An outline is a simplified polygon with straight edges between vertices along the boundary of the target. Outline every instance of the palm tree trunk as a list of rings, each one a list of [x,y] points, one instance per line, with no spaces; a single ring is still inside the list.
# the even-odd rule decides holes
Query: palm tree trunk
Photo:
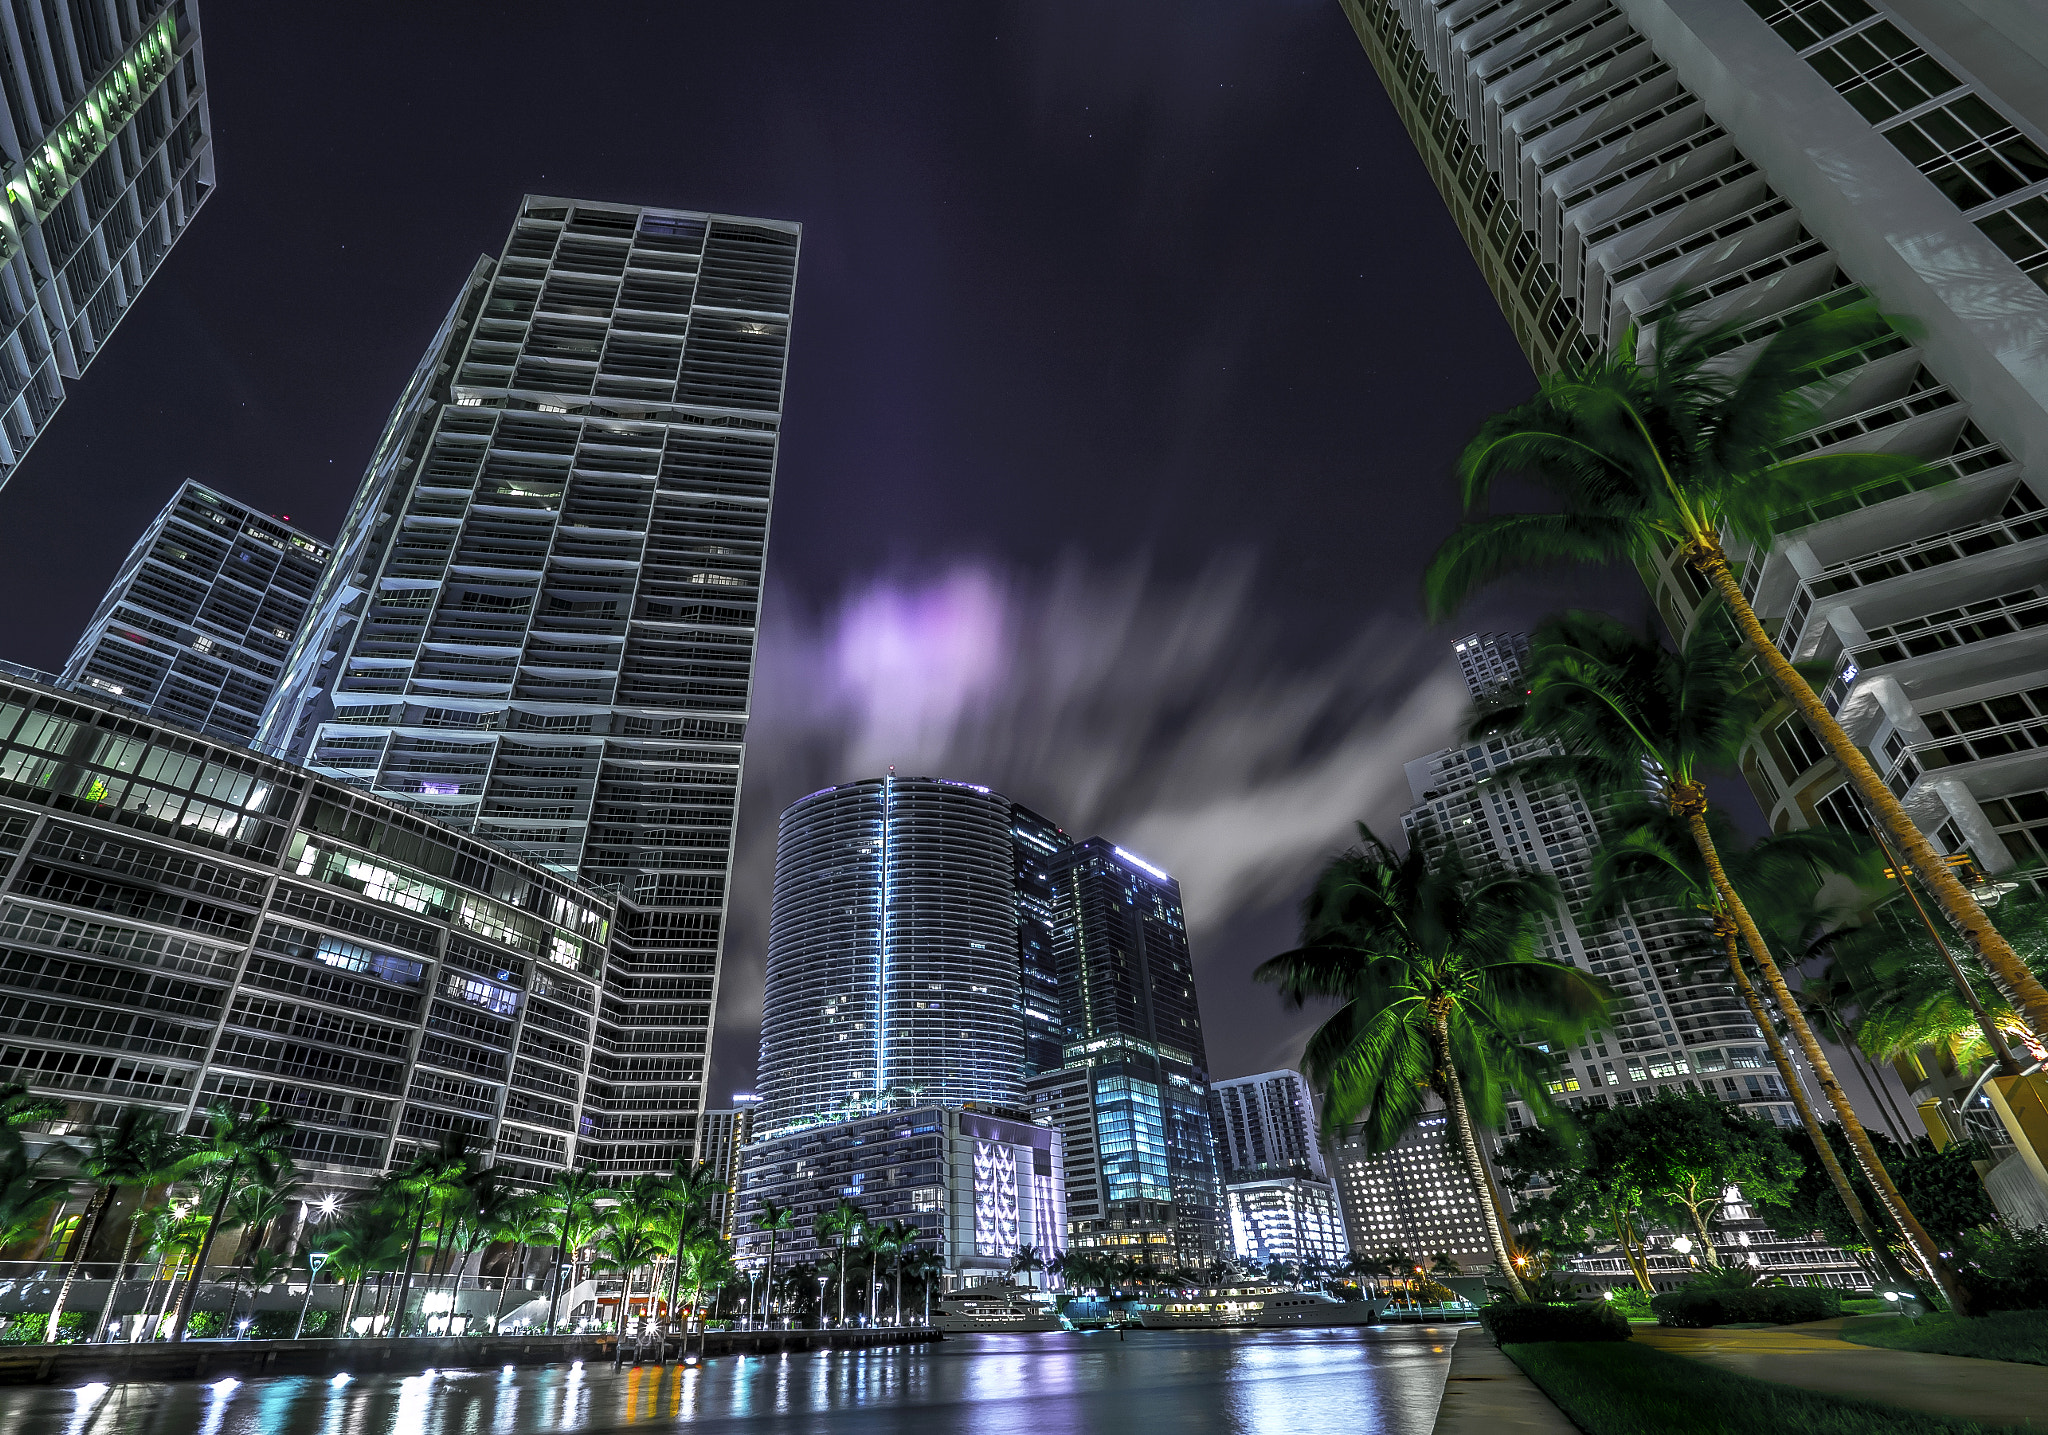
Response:
[[[1476,1138],[1452,1054],[1449,1031],[1449,1008],[1447,999],[1438,998],[1431,1001],[1431,1031],[1439,1074],[1445,1085],[1442,1093],[1451,1111],[1453,1126],[1481,1212],[1494,1257],[1515,1300],[1525,1302],[1529,1299],[1507,1248],[1504,1234],[1489,1195],[1486,1166]]]
[[[562,1217],[562,1225],[556,1264],[552,1275],[547,1332],[551,1335],[556,1333],[557,1307],[562,1290],[562,1279],[567,1258],[569,1231],[570,1213],[565,1207]]]
[[[837,1299],[838,1309],[837,1321],[839,1326],[843,1327],[845,1323],[845,1301],[846,1257],[847,1241],[843,1234],[839,1243],[839,1262]]]
[[[769,1231],[770,1239],[766,1280],[764,1284],[764,1304],[768,1317],[769,1328],[774,1328],[774,1298],[773,1285],[776,1260],[777,1230],[771,1226]]]
[[[430,1200],[426,1193],[421,1193],[420,1208],[398,1290],[397,1307],[392,1320],[391,1334],[402,1337],[405,1333],[406,1312],[412,1280]]]
[[[97,1339],[103,1337],[109,1323],[113,1318],[116,1299],[124,1280],[136,1233],[136,1225],[139,1220],[142,1200],[148,1195],[145,1190],[138,1199],[135,1218],[131,1220],[124,1238],[122,1253],[96,1328],[92,1338]]]
[[[1672,784],[1670,805],[1686,822],[1724,907],[1733,917],[1743,939],[1799,1043],[1829,1103],[1833,1107],[1866,1176],[1910,1246],[1957,1314],[1968,1314],[1967,1299],[1928,1233],[1898,1192],[1789,989],[1747,909],[1725,873],[1706,823],[1706,793],[1698,784]]]
[[[367,1278],[367,1272],[363,1272],[352,1282],[333,1338],[345,1338],[348,1333],[354,1309],[357,1303],[364,1283]]]
[[[2018,956],[1911,819],[1861,750],[1852,741],[1809,684],[1771,640],[1745,598],[1719,544],[1709,537],[1691,546],[1687,559],[1713,584],[1731,613],[1748,647],[1757,655],[1775,685],[1790,700],[1838,762],[1867,807],[1950,918],[1966,935],[1996,985],[2035,1031],[2048,1033],[2048,989]]]
[[[78,1246],[72,1260],[68,1264],[47,1322],[45,1340],[56,1344],[62,1315],[70,1293],[108,1206],[113,1187],[101,1185],[95,1187],[87,1210],[80,1221]]]
[[[231,1162],[223,1177],[222,1188],[193,1262],[192,1274],[180,1296],[177,1313],[169,1339],[175,1342],[183,1340],[206,1262],[234,1187],[239,1162]]]
[[[1777,1032],[1775,1024],[1740,960],[1739,935],[1735,922],[1724,913],[1717,916],[1716,929],[1722,940],[1735,984],[1767,1046],[1802,1125],[1813,1145],[1821,1164],[1851,1220],[1886,1274],[1903,1281],[1905,1273],[1894,1270],[1888,1243],[1882,1237],[1840,1163],[1818,1117],[1810,1103],[1789,1052]]]

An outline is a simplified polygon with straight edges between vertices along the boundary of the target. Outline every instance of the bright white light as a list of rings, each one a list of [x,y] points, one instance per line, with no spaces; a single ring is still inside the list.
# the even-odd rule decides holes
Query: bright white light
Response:
[[[233,1377],[225,1377],[220,1380],[211,1383],[209,1388],[213,1390],[217,1396],[225,1396],[240,1384],[239,1380]]]
[[[1137,856],[1120,847],[1113,847],[1115,854],[1161,881],[1171,880],[1169,874],[1159,869]]]
[[[346,1385],[352,1380],[352,1376],[346,1372],[335,1374],[330,1381],[331,1386],[338,1388]]]
[[[105,1393],[109,1388],[106,1383],[87,1383],[77,1388],[75,1393],[81,1401],[90,1401]]]
[[[1614,1293],[1612,1289],[1608,1289],[1603,1293],[1606,1300],[1611,1301],[1615,1298]]]
[[[1682,1255],[1687,1254],[1692,1250],[1693,1244],[1689,1238],[1682,1235],[1673,1240],[1672,1247]]]
[[[321,1198],[317,1206],[323,1216],[332,1214],[339,1204],[339,1195],[330,1194]]]
[[[1900,1299],[1899,1293],[1894,1291],[1887,1291],[1882,1294],[1884,1299],[1895,1302]]]

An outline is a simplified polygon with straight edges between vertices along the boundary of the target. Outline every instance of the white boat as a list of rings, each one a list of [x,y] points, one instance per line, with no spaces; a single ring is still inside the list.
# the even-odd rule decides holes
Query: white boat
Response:
[[[991,1282],[962,1290],[938,1300],[932,1321],[936,1328],[945,1333],[1002,1332],[1047,1332],[1067,1328],[1049,1299],[1041,1293],[1004,1282]]]
[[[1135,1309],[1139,1324],[1146,1328],[1323,1328],[1380,1324],[1384,1302],[1372,1299],[1348,1302],[1322,1290],[1308,1291],[1230,1291],[1166,1297]]]

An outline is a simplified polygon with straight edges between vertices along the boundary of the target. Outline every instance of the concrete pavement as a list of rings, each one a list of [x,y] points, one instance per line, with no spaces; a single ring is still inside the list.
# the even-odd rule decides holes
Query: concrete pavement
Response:
[[[1653,1348],[1704,1361],[1734,1373],[1832,1395],[1870,1401],[1997,1426],[2033,1422],[2048,1429],[2048,1367],[1985,1359],[1893,1350],[1852,1344],[1840,1339],[1843,1318],[1800,1325],[1759,1329],[1674,1329],[1636,1325],[1633,1338]]]
[[[1529,1435],[1577,1435],[1576,1428],[1549,1399],[1504,1353],[1482,1327],[1474,1325],[1459,1330],[1432,1435],[1494,1435],[1498,1432],[1525,1432]]]

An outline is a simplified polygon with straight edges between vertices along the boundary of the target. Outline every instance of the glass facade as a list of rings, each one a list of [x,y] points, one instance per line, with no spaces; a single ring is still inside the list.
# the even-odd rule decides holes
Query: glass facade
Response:
[[[306,771],[53,690],[0,680],[0,1079],[64,1101],[66,1123],[100,1123],[131,1101],[161,1107],[197,1132],[207,1104],[268,1105],[293,1121],[292,1153],[309,1180],[357,1187],[455,1131],[468,1133],[511,1179],[538,1183],[568,1165],[587,1105],[584,1077],[615,910],[611,897]]]
[[[75,0],[71,3],[0,7],[0,160],[4,160],[8,222],[0,236],[0,484],[4,484],[64,401],[66,381],[80,378],[213,190],[213,159],[197,7],[193,0]]]
[[[188,479],[132,549],[64,667],[61,682],[166,721],[246,742],[254,737],[277,682],[290,643],[304,618],[330,552],[325,543]]]
[[[662,1170],[694,1156],[723,931],[799,243],[796,224],[528,195],[499,257],[479,260],[398,403],[372,458],[264,725],[263,738],[334,778],[424,810],[554,869],[617,887],[625,901],[601,1021],[586,1154],[610,1175]]]
[[[1004,797],[968,783],[890,776],[818,792],[791,806],[781,817],[770,925],[759,1072],[764,1133],[915,1105],[985,1102],[1014,1107],[1022,1100],[1024,1041],[1018,950],[1019,918],[1012,806]]]

